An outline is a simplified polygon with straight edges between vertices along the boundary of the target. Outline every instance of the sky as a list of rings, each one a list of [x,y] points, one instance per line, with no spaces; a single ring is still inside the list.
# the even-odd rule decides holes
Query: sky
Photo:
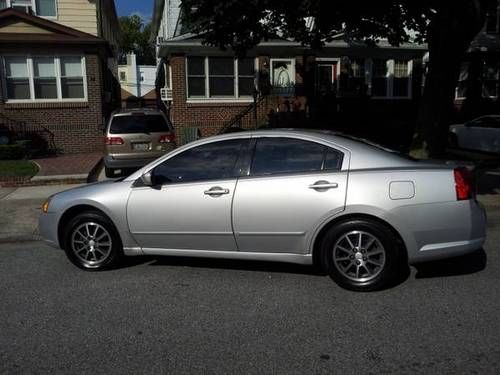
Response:
[[[118,16],[123,16],[128,15],[135,14],[139,15],[146,20],[150,20],[152,15],[152,11],[154,0],[115,0],[116,9],[117,9]]]

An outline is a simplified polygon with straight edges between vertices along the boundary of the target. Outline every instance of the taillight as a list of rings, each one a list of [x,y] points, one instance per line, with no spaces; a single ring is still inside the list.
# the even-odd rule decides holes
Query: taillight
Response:
[[[167,143],[174,142],[175,140],[175,134],[171,133],[172,134],[168,134],[162,135],[160,136],[159,143]]]
[[[105,140],[105,145],[123,145],[124,143],[123,139],[120,137],[106,137]]]
[[[456,190],[457,200],[467,200],[472,198],[473,192],[473,187],[471,174],[468,169],[463,167],[454,169],[454,175]]]

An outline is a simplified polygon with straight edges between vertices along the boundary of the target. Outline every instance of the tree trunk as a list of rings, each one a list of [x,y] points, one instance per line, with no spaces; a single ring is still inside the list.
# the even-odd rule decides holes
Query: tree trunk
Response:
[[[472,41],[484,24],[485,18],[485,4],[487,0],[460,0],[448,5],[448,1],[440,7],[430,25],[428,35],[429,59],[428,71],[426,76],[424,90],[419,110],[416,129],[413,140],[411,154],[417,157],[434,157],[438,158],[444,155],[447,141],[448,129],[453,112],[455,89],[457,83],[462,60]]]

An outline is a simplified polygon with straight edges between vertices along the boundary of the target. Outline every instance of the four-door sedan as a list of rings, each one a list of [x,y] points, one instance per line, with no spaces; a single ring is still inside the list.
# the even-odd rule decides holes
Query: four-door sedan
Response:
[[[456,124],[450,126],[449,140],[450,146],[463,149],[488,153],[500,154],[500,116],[496,115],[486,115],[464,123],[465,124]]]
[[[481,248],[485,240],[485,212],[476,201],[467,170],[414,161],[374,145],[326,132],[283,130],[270,130],[227,134],[190,143],[171,152],[124,179],[94,184],[58,193],[45,202],[39,224],[41,233],[50,244],[64,249],[69,259],[77,266],[87,270],[101,270],[116,265],[122,256],[143,254],[278,261],[320,265],[343,287],[355,290],[374,290],[386,286],[407,264],[461,255]]]

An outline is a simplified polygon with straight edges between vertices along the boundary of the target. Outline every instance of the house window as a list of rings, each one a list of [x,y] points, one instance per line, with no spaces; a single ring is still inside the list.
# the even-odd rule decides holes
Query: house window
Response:
[[[409,76],[408,61],[402,60],[394,60],[394,67],[393,90],[393,97],[409,97]]]
[[[188,97],[205,97],[206,93],[205,80],[206,82],[205,65],[206,59],[203,57],[189,57],[187,60],[187,67],[188,89]]]
[[[0,0],[0,9],[11,7],[18,10],[28,13],[33,13],[39,16],[44,17],[57,17],[57,11],[56,0]]]
[[[120,73],[119,71],[119,77],[120,81],[126,81],[126,73],[125,71],[121,71]]]
[[[27,57],[23,56],[5,56],[4,60],[6,88],[6,93],[8,101],[57,101],[82,100],[86,99],[86,93],[84,69],[84,59],[80,56],[62,56],[58,57],[40,56]]]
[[[14,9],[28,13],[33,13],[33,7],[32,0],[10,0],[10,7],[14,8]]]
[[[386,97],[388,93],[387,88],[388,68],[386,60],[374,59],[373,62],[372,87],[372,96],[379,97]]]
[[[293,94],[293,91],[295,83],[295,59],[271,59],[271,81],[273,88],[273,92],[276,94],[280,94],[289,95]]]
[[[254,59],[250,58],[238,59],[238,88],[239,96],[249,96],[253,95],[255,87],[254,83],[255,69],[255,63]]]
[[[60,58],[61,78],[61,83],[62,99],[76,99],[85,97],[84,86],[84,77],[83,72],[82,61],[81,57],[75,56],[66,56]]]
[[[209,59],[209,92],[211,97],[223,96],[224,97],[235,97],[235,89],[234,82],[235,72],[234,59],[231,57],[215,57]]]
[[[364,94],[366,90],[365,89],[365,61],[362,59],[351,59],[350,63],[348,79],[348,90],[352,92],[360,94]]]
[[[7,97],[10,99],[30,99],[30,79],[29,77],[27,60],[22,57],[9,57],[5,59],[6,81]]]
[[[247,98],[253,94],[255,67],[254,69],[255,60],[251,58],[240,59],[236,59],[232,57],[187,57],[187,93],[189,98],[222,99],[220,98],[231,99]]]
[[[499,72],[498,65],[488,62],[484,62],[483,66],[482,75],[482,97],[497,97],[498,93],[498,86]]]
[[[34,87],[35,99],[55,99],[58,97],[57,88],[57,82],[55,64],[55,59],[52,57],[33,57],[34,81]]]

